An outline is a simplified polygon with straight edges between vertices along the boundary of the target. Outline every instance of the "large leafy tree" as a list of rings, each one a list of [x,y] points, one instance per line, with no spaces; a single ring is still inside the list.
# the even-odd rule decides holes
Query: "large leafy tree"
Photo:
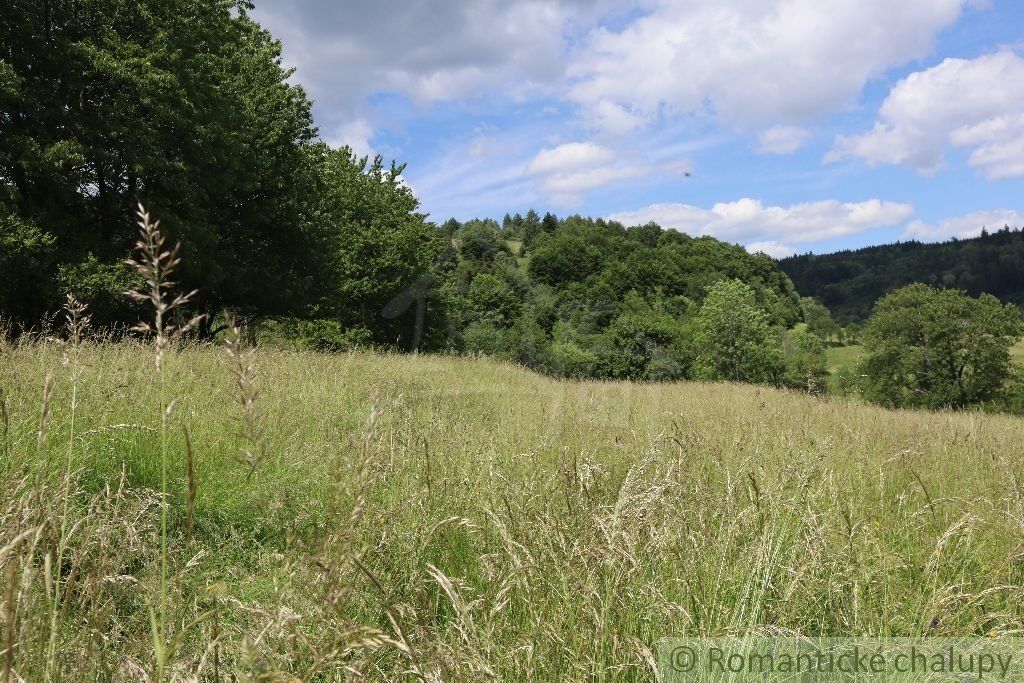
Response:
[[[921,284],[912,284],[894,292],[878,302],[864,332],[863,339],[866,353],[864,394],[870,400],[892,407],[964,407],[989,401],[997,395],[1010,373],[1010,349],[1024,333],[1020,310],[986,294],[973,298],[958,290],[940,290]]]
[[[431,335],[426,327],[443,324],[444,312],[436,298],[430,299],[433,282],[432,266],[444,247],[444,237],[418,210],[419,202],[401,177],[403,165],[386,166],[378,155],[373,161],[355,156],[347,147],[336,151],[320,144],[317,149],[321,171],[320,203],[317,214],[330,235],[321,248],[330,275],[322,285],[322,295],[316,304],[316,316],[338,320],[346,328],[364,327],[376,342],[408,348]]]
[[[694,365],[698,376],[705,379],[762,382],[776,381],[780,373],[782,363],[778,333],[771,328],[768,314],[758,305],[753,288],[738,280],[722,280],[711,287],[695,320],[695,336],[696,354]]]
[[[250,313],[289,313],[306,307],[321,278],[311,254],[326,235],[307,198],[317,168],[307,149],[315,138],[308,100],[301,88],[287,83],[290,72],[281,66],[279,43],[246,16],[247,3],[228,0],[17,0],[0,4],[0,221],[18,227],[22,249],[8,239],[3,246],[8,261],[35,264],[47,284],[27,305],[2,311],[32,323],[58,300],[58,289],[77,285],[76,279],[121,286],[110,270],[128,254],[134,237],[131,212],[141,199],[160,218],[172,238],[184,242],[184,287],[200,287],[199,306],[208,310],[226,306]],[[110,309],[109,318],[128,313]]]

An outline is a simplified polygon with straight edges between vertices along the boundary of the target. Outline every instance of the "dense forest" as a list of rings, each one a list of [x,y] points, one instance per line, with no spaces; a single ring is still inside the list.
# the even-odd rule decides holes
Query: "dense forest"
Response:
[[[707,237],[695,238],[652,224],[628,227],[616,222],[573,216],[560,220],[550,213],[541,218],[532,209],[524,216],[506,217],[501,226],[493,220],[447,221],[439,228],[446,246],[437,258],[424,338],[428,347],[442,345],[452,350],[493,355],[565,376],[650,379],[673,379],[701,374],[696,367],[701,351],[696,330],[705,299],[718,282],[740,281],[755,317],[776,330],[774,340],[801,318],[800,302],[790,282],[770,258]],[[428,326],[437,323],[439,310],[447,330],[442,334]]]
[[[876,301],[888,293],[915,281],[937,287],[961,289],[975,296],[985,292],[1005,301],[1024,306],[1024,232],[1006,227],[995,232],[983,232],[980,237],[934,244],[911,241],[844,251],[824,255],[806,254],[783,259],[778,262],[802,295],[816,298],[828,307],[837,323],[843,325],[863,322],[868,318]]]
[[[108,327],[135,323],[140,311],[121,293],[137,284],[124,264],[137,237],[133,219],[139,201],[154,213],[170,241],[182,243],[181,287],[198,290],[192,311],[207,314],[199,334],[211,336],[219,311],[230,310],[247,322],[271,316],[319,316],[359,322],[428,267],[435,229],[416,212],[416,202],[400,179],[401,168],[355,158],[347,149],[335,150],[321,142],[313,125],[310,100],[281,65],[281,44],[247,15],[248,4],[231,0],[153,2],[19,2],[0,5],[0,315],[16,326],[34,326],[59,307],[63,292],[72,291],[88,305],[95,324]],[[377,321],[381,339],[400,335],[400,321]]]

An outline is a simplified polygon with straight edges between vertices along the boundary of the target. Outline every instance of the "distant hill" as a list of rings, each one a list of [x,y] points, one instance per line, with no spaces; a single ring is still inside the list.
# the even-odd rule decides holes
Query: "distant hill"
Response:
[[[779,264],[801,295],[814,297],[830,308],[835,320],[842,325],[866,320],[876,300],[892,290],[914,282],[922,282],[934,286],[963,289],[972,295],[989,293],[1007,302],[1024,305],[1024,231],[1007,228],[975,238],[929,244],[913,241],[876,246],[821,255],[809,254],[780,259]]]

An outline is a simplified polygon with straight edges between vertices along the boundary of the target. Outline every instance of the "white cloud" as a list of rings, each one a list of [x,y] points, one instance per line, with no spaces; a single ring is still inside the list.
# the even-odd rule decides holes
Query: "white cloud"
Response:
[[[348,145],[358,156],[367,156],[374,157],[376,153],[371,143],[374,133],[370,124],[365,119],[357,119],[337,127],[332,134],[324,136],[325,141],[330,147],[338,148]]]
[[[580,203],[583,193],[613,184],[636,179],[652,172],[653,168],[646,166],[633,166],[625,165],[581,170],[573,172],[552,175],[543,180],[541,187],[554,203],[560,206],[570,207]]]
[[[565,39],[572,30],[584,30],[615,2],[608,0],[461,0],[342,2],[335,0],[257,0],[253,16],[283,41],[285,62],[297,69],[297,80],[306,86],[319,103],[335,113],[352,112],[367,95],[377,92],[401,92],[421,103],[469,97],[502,89],[505,94],[514,94],[516,89],[546,87],[561,81],[565,71]]]
[[[801,147],[812,137],[812,133],[807,129],[797,126],[778,125],[761,132],[758,137],[758,151],[762,153],[785,155],[793,153]]]
[[[530,163],[527,169],[528,173],[557,173],[589,168],[598,165],[603,165],[615,157],[613,152],[592,142],[573,142],[564,144],[551,149],[546,148],[541,150]]]
[[[768,241],[764,242],[756,242],[746,246],[747,251],[752,254],[763,253],[773,258],[779,259],[794,255],[797,251],[791,246],[774,241]]]
[[[972,59],[947,59],[935,67],[912,74],[893,87],[880,109],[879,119],[868,133],[852,136],[839,136],[826,161],[834,161],[847,157],[862,158],[870,164],[902,164],[926,173],[934,173],[943,166],[946,149],[951,145],[972,150],[967,162],[993,180],[1024,175],[1024,60],[1010,49]]]
[[[993,232],[1007,225],[1013,228],[1024,227],[1024,212],[1005,209],[988,211],[979,211],[961,216],[944,219],[937,225],[931,225],[921,221],[915,221],[909,224],[903,234],[903,239],[925,241],[939,241],[948,239],[952,237],[963,238],[975,237],[979,235],[983,227]]]
[[[585,193],[603,187],[639,178],[654,172],[656,168],[675,168],[679,162],[657,165],[636,159],[630,160],[619,158],[613,150],[588,141],[564,143],[553,148],[544,148],[534,156],[526,168],[526,175],[534,177],[540,191],[558,206],[565,207],[575,206],[581,202]]]
[[[771,248],[780,247],[787,243],[811,243],[904,223],[914,212],[912,205],[874,199],[857,203],[842,203],[834,199],[788,206],[764,206],[760,200],[745,198],[734,202],[716,204],[710,209],[683,204],[670,203],[654,204],[635,211],[614,214],[608,218],[630,225],[645,223],[652,220],[664,227],[677,229],[686,232],[712,236],[728,241],[752,244]]]
[[[659,1],[644,15],[617,31],[600,28],[593,32],[587,46],[577,53],[568,73],[573,80],[570,95],[596,121],[607,119],[620,128],[637,119],[655,119],[659,114],[709,111],[726,120],[743,125],[801,121],[842,108],[858,95],[867,81],[888,69],[930,53],[936,33],[956,21],[968,0],[786,0],[691,0],[687,2]]]

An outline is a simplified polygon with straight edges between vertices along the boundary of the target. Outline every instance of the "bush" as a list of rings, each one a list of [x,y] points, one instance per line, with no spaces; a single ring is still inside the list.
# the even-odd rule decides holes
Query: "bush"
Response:
[[[64,291],[73,293],[80,301],[88,306],[94,324],[103,327],[114,325],[130,325],[141,317],[141,309],[137,303],[124,296],[123,292],[142,288],[143,280],[136,272],[125,267],[123,262],[109,263],[100,262],[91,252],[84,261],[76,264],[62,266],[59,270],[58,281]]]
[[[572,378],[581,379],[595,376],[600,360],[597,354],[581,347],[574,341],[554,342],[551,347],[551,357],[552,369],[559,375]]]
[[[373,346],[373,337],[371,331],[364,327],[355,327],[347,329],[343,329],[338,321],[319,319],[298,321],[297,328],[298,338],[303,346],[315,350],[331,352],[340,352]]]
[[[476,321],[467,326],[463,333],[463,343],[465,351],[471,354],[484,354],[491,355],[496,354],[503,345],[504,333],[489,321]]]

